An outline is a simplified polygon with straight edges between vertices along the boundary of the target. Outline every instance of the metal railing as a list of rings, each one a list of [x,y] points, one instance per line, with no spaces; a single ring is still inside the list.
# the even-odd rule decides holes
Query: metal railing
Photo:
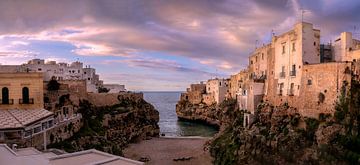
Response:
[[[6,100],[0,99],[0,104],[5,105],[10,105],[14,104],[14,100],[12,99],[8,99]]]
[[[22,99],[19,99],[19,104],[34,104],[34,99],[32,98],[30,98],[26,100]]]
[[[296,70],[292,70],[294,71],[290,71],[290,76],[296,76]]]

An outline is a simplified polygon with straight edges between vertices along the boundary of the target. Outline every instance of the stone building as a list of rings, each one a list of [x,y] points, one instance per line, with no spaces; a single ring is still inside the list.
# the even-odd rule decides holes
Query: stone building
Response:
[[[203,97],[208,99],[205,100],[212,100],[216,103],[219,104],[223,101],[224,101],[229,91],[229,79],[224,79],[214,78],[216,79],[211,79],[207,81],[206,86],[206,95],[205,93]],[[206,101],[208,105],[213,103]]]
[[[339,37],[335,40],[333,47],[333,53],[335,62],[336,61],[351,61],[356,58],[359,58],[355,55],[359,55],[360,54],[356,52],[359,52],[360,46],[360,41],[356,39],[353,39],[352,34],[353,33],[347,32],[342,32]]]
[[[52,128],[54,125],[53,113],[44,109],[43,104],[43,75],[40,73],[28,73],[20,72],[18,73],[0,73],[0,87],[1,91],[0,100],[0,143],[20,143],[32,138],[32,137]]]
[[[188,87],[186,93],[182,93],[181,98],[183,100],[188,100],[190,103],[195,104],[199,104],[203,102],[206,103],[207,101],[203,99],[203,94],[207,93],[206,92],[206,84],[205,84],[202,82],[198,83],[200,84],[191,84],[189,89]]]
[[[33,59],[22,65],[0,65],[0,72],[39,72],[43,73],[44,81],[47,82],[53,79],[58,81],[71,80],[85,80],[87,87],[87,92],[91,92],[96,93],[98,92],[98,88],[103,86],[107,86],[112,89],[110,92],[125,91],[125,85],[113,84],[104,84],[100,78],[98,74],[96,74],[96,69],[86,65],[85,68],[82,62],[76,61],[70,64],[66,63],[58,63],[55,61],[47,61],[46,63],[44,59]]]

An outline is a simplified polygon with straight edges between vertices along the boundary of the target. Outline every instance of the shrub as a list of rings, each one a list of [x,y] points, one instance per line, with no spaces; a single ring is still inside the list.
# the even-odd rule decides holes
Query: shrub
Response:
[[[59,90],[60,86],[60,82],[59,84],[55,79],[52,79],[52,81],[51,79],[47,85],[47,90],[50,91],[54,91]]]

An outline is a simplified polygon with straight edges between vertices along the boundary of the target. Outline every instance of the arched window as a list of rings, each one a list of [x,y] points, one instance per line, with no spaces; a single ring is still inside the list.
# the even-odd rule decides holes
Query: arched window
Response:
[[[30,103],[29,100],[29,88],[28,87],[24,87],[22,90],[22,94],[23,104],[29,104]]]
[[[3,87],[5,88],[2,88],[2,104],[9,104],[9,91],[7,87]]]

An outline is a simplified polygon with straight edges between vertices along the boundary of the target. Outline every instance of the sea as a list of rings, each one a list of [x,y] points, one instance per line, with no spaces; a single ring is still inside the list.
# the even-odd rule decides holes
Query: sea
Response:
[[[160,134],[163,134],[168,137],[198,136],[203,137],[210,137],[214,135],[214,134],[218,132],[217,128],[212,126],[196,122],[178,120],[176,113],[176,104],[180,98],[181,92],[144,92],[144,99],[148,102],[152,104],[159,112],[160,118],[159,124],[160,130]]]

